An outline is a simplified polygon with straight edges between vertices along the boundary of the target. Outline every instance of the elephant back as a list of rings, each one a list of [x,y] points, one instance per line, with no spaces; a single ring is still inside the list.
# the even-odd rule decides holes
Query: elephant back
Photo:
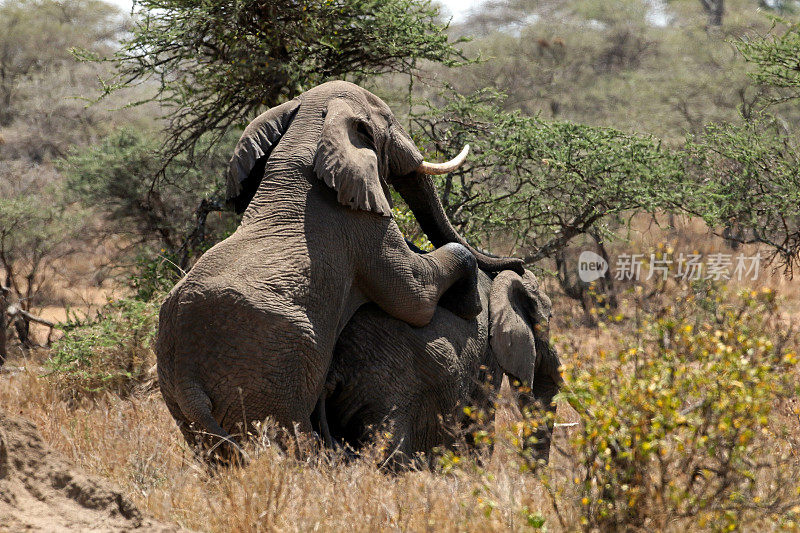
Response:
[[[487,358],[488,334],[488,297],[492,281],[482,272],[478,282],[483,311],[474,319],[466,320],[439,306],[426,327],[413,327],[390,316],[373,303],[365,304],[356,313],[339,336],[326,384],[326,402],[327,420],[334,437],[357,447],[368,439],[373,431],[379,430],[391,433],[407,447],[405,453],[426,452],[447,438],[458,411],[473,396],[475,380]]]

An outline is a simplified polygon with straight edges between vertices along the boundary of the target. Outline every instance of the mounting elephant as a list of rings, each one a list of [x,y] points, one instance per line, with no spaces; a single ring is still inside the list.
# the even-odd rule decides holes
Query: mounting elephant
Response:
[[[228,198],[244,218],[235,233],[206,252],[170,293],[161,307],[156,348],[160,387],[167,406],[187,440],[193,444],[201,434],[213,441],[233,442],[230,434],[246,432],[250,423],[271,416],[284,427],[305,432],[311,429],[310,416],[320,397],[337,337],[358,307],[371,300],[393,317],[419,327],[429,322],[443,293],[454,287],[441,301],[461,316],[472,317],[480,312],[475,265],[491,271],[522,268],[520,260],[489,257],[470,248],[447,220],[429,174],[449,172],[464,160],[464,151],[455,163],[428,164],[383,101],[356,85],[339,81],[323,84],[259,116],[247,127],[235,148],[228,174]],[[437,250],[424,256],[410,251],[392,215],[388,185],[392,185],[409,205]]]
[[[551,303],[532,273],[525,271],[523,276],[505,270],[492,279],[484,273],[479,273],[479,290],[483,311],[474,319],[464,319],[440,307],[427,327],[415,328],[394,318],[373,304],[364,305],[357,311],[340,336],[326,383],[324,407],[315,423],[328,442],[343,442],[357,448],[372,437],[375,431],[387,432],[391,435],[387,449],[393,463],[406,464],[419,452],[430,453],[434,447],[452,444],[454,427],[465,421],[463,407],[470,406],[487,409],[493,404],[504,374],[510,379],[530,384],[531,393],[518,395],[520,407],[541,407],[554,412],[552,400],[561,382],[558,356],[548,340]],[[536,436],[539,441],[531,450],[536,458],[548,460],[552,425],[542,426]]]

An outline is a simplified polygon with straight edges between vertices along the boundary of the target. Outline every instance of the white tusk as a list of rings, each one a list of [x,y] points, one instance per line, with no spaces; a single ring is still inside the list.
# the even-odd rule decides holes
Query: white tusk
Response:
[[[465,161],[469,151],[469,144],[467,144],[457,156],[450,161],[443,163],[432,163],[423,161],[417,169],[417,171],[423,174],[434,175],[439,175],[451,172],[459,168]]]

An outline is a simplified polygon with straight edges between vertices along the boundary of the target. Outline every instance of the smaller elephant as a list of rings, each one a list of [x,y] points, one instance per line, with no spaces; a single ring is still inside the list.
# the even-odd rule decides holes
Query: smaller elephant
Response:
[[[479,291],[483,311],[474,319],[466,320],[439,306],[428,326],[417,328],[391,317],[374,304],[366,304],[359,309],[340,335],[326,382],[325,399],[318,410],[317,424],[325,440],[343,442],[358,449],[376,430],[384,431],[391,435],[389,449],[393,464],[407,464],[420,452],[429,453],[436,447],[453,443],[452,426],[466,422],[463,407],[491,408],[504,375],[531,386],[531,393],[520,395],[520,407],[539,405],[552,412],[555,408],[552,402],[561,381],[558,356],[549,342],[550,299],[540,289],[538,281],[529,270],[522,275],[505,270],[492,279],[483,272],[479,273]],[[548,459],[552,425],[542,427],[537,435],[538,442],[531,451],[536,459]]]

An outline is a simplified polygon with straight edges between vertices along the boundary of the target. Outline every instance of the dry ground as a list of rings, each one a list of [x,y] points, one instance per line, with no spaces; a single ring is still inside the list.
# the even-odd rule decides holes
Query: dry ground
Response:
[[[87,476],[44,443],[33,424],[26,420],[0,413],[0,531],[40,530],[51,531],[104,531],[136,530],[149,533],[177,531],[177,527],[157,523],[143,516],[127,497],[104,481],[95,477]]]
[[[138,507],[161,520],[174,522],[187,528],[206,531],[323,530],[374,531],[383,529],[461,531],[503,530],[522,527],[524,519],[518,511],[524,505],[538,510],[542,490],[534,476],[521,476],[505,461],[491,462],[492,486],[483,486],[489,477],[475,474],[440,476],[425,471],[393,476],[379,472],[372,457],[347,463],[337,456],[315,457],[301,462],[271,448],[264,449],[250,466],[212,475],[194,461],[182,441],[167,410],[157,394],[122,400],[107,396],[90,405],[72,409],[56,397],[32,367],[4,379],[0,401],[9,411],[22,413],[38,425],[44,440],[89,472],[103,477],[119,485]],[[495,511],[487,518],[482,502],[492,500]]]

